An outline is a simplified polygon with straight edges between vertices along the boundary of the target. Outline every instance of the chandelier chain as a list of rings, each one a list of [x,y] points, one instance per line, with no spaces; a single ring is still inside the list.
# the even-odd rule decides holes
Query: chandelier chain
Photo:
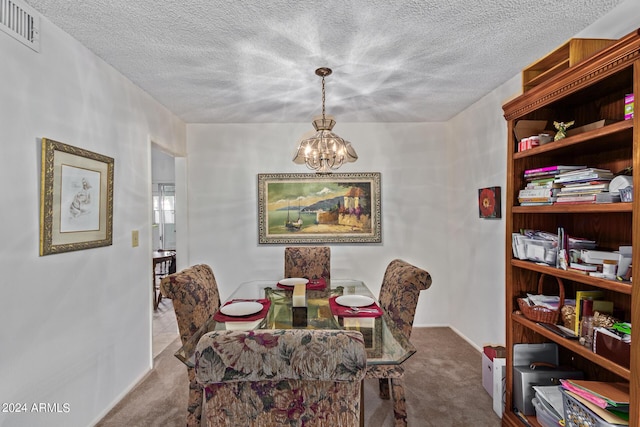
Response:
[[[326,77],[322,76],[322,114],[323,122],[325,119],[325,78]]]

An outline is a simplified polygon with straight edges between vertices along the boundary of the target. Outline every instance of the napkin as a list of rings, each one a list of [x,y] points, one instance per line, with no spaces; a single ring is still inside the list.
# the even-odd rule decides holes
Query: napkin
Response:
[[[326,286],[326,282],[324,278],[319,278],[317,279],[310,279],[308,283],[306,285],[306,289],[309,290],[321,290],[325,289]],[[286,286],[279,283],[277,285],[278,288],[292,290],[294,286]]]
[[[333,314],[342,317],[378,317],[382,316],[383,312],[381,308],[374,302],[374,303],[368,306],[358,307],[358,309],[364,310],[359,312],[355,312],[349,307],[340,305],[335,301],[338,296],[334,296],[329,298],[329,302],[330,308]]]
[[[219,311],[218,310],[212,318],[217,322],[240,321],[245,322],[260,319],[266,316],[270,307],[271,303],[270,299],[235,299],[223,304],[226,305],[236,302],[245,301],[255,301],[260,303],[263,305],[263,309],[256,313],[250,315],[242,316],[230,316],[226,315]]]

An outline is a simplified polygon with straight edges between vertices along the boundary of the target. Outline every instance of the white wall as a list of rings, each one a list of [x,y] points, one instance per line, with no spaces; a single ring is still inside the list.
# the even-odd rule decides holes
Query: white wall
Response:
[[[447,230],[453,244],[449,253],[450,279],[453,284],[450,290],[450,310],[449,325],[478,347],[488,343],[502,345],[505,341],[504,281],[505,277],[505,219],[480,219],[478,209],[478,189],[496,186],[502,187],[502,217],[505,211],[504,204],[506,185],[506,167],[507,147],[506,122],[503,117],[502,104],[509,98],[521,91],[521,76],[516,76],[448,122],[448,146],[447,159],[449,181],[453,184],[448,188],[449,196]]]
[[[394,258],[402,258],[428,270],[432,274],[434,285],[420,297],[417,324],[448,324],[449,289],[452,285],[448,269],[447,204],[446,124],[415,123],[373,124],[351,124],[338,122],[334,130],[342,137],[351,141],[359,156],[358,162],[341,167],[340,172],[382,172],[382,244],[341,245],[332,243],[332,278],[362,278],[377,294],[386,265]],[[243,125],[187,125],[189,175],[188,186],[190,263],[209,263],[214,270],[223,298],[227,298],[240,282],[256,279],[278,279],[282,277],[284,245],[258,245],[257,216],[257,173],[308,172],[306,168],[291,161],[296,142],[300,136],[311,128],[311,124],[293,124]]]
[[[0,413],[0,426],[86,426],[95,421],[151,368],[151,349],[150,188],[150,139],[155,140],[174,152],[184,152],[186,131],[183,123],[125,78],[44,18],[41,22],[41,52],[37,53],[0,32],[0,148],[0,181],[3,185],[3,207],[0,211],[2,234],[0,321],[0,403],[25,403],[30,411],[32,403],[68,404],[69,413]],[[115,158],[113,246],[39,257],[40,140],[43,136]],[[131,248],[131,232],[134,228],[140,231],[140,247]]]

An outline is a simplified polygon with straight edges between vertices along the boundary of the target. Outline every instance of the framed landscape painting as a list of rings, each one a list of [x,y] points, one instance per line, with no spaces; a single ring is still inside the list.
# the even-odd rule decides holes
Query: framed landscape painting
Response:
[[[258,174],[259,243],[264,244],[335,243],[381,243],[381,178],[380,173],[339,173],[326,175],[312,174]]]
[[[40,214],[40,256],[111,245],[112,241],[114,160],[109,157],[49,139],[43,138],[42,143],[41,193]]]

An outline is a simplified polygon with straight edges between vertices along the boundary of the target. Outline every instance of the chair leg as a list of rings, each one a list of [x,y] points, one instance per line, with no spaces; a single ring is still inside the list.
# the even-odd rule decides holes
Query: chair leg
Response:
[[[385,378],[379,378],[379,394],[381,399],[385,399],[386,400],[390,399],[389,379]]]
[[[189,388],[189,394],[187,412],[187,427],[201,427],[203,406],[204,391],[201,385],[195,381],[195,370],[189,367],[188,371],[189,381],[190,379]]]
[[[364,409],[364,378],[361,382],[360,397],[360,412],[359,414],[360,418],[359,423],[359,427],[364,427],[364,416],[365,418]]]
[[[403,385],[401,378],[390,378],[393,398],[394,418],[395,419],[394,424],[395,427],[407,427],[407,417],[406,404]]]

